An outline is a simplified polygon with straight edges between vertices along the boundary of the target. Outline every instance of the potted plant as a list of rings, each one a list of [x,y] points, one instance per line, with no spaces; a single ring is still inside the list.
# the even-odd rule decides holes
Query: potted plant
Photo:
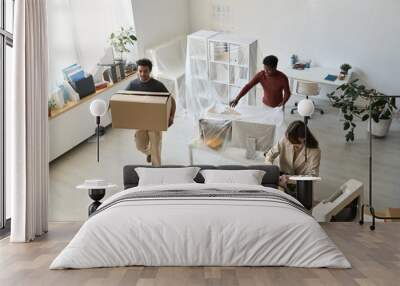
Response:
[[[109,41],[114,50],[114,52],[118,52],[118,56],[115,60],[124,62],[125,61],[124,57],[125,53],[131,52],[131,48],[133,48],[135,43],[137,40],[133,30],[133,27],[125,28],[122,27],[116,32],[111,33],[110,38],[109,36]]]
[[[298,61],[298,56],[294,54],[292,56],[291,54],[290,61],[291,59],[291,64],[292,66],[296,64]]]
[[[380,96],[372,98],[370,104],[372,108],[371,109],[372,119],[371,130],[368,130],[376,137],[383,138],[388,134],[392,121],[393,113],[395,109],[397,109],[394,98],[383,97],[381,93]]]
[[[334,91],[327,96],[331,101],[333,106],[340,109],[344,118],[343,129],[347,132],[345,136],[347,142],[354,141],[354,131],[356,127],[355,119],[358,118],[363,121],[368,120],[371,112],[372,122],[372,128],[371,133],[377,137],[385,137],[389,130],[391,123],[393,112],[396,108],[394,98],[390,98],[386,97],[381,93],[374,89],[367,89],[365,86],[358,83],[358,78],[349,83],[341,85]]]
[[[48,117],[51,117],[51,111],[55,108],[56,104],[55,100],[53,99],[55,98],[49,98],[48,101]]]
[[[345,63],[340,66],[341,70],[341,71],[338,77],[340,79],[338,80],[342,80],[345,79],[346,75],[347,75],[349,70],[352,68],[350,64]]]
[[[346,63],[345,63],[341,65],[340,68],[342,73],[346,75],[348,74],[348,72],[352,67],[352,66]]]

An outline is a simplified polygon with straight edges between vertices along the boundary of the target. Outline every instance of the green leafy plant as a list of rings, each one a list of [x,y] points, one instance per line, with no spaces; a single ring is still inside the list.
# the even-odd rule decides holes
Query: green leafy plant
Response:
[[[346,63],[345,63],[340,66],[340,67],[342,71],[346,74],[348,73],[348,72],[352,67],[352,66]]]
[[[346,132],[345,138],[347,142],[354,141],[354,131],[356,127],[355,119],[359,119],[365,121],[369,119],[370,110],[371,108],[371,118],[377,123],[381,120],[387,120],[392,118],[393,112],[398,107],[396,107],[394,98],[385,97],[382,93],[374,89],[367,89],[365,86],[358,83],[358,78],[349,83],[341,85],[334,91],[327,96],[331,101],[333,106],[341,110],[344,118],[343,128]],[[355,102],[360,100],[363,102]]]
[[[48,117],[51,117],[52,113],[51,115],[51,112],[56,106],[56,103],[54,98],[49,98],[48,101]]]
[[[109,41],[111,45],[115,50],[116,51],[120,53],[121,60],[124,52],[129,52],[132,50],[129,48],[133,48],[135,43],[137,40],[136,36],[134,33],[133,27],[126,28],[122,27],[117,32],[113,32],[109,37]]]
[[[49,98],[48,101],[48,107],[50,110],[55,108],[56,107],[56,103],[54,98]]]

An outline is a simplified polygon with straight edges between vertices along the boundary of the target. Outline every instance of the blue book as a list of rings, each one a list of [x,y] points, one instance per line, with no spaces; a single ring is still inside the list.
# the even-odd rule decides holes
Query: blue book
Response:
[[[81,66],[77,64],[73,64],[63,69],[62,70],[63,73],[66,78],[67,78],[68,74],[69,74],[77,70],[81,69]]]
[[[331,81],[335,81],[337,78],[337,76],[335,75],[328,74],[325,78],[325,80]]]
[[[81,66],[77,64],[75,64],[68,66],[69,67],[63,69],[62,71],[66,80],[72,80],[70,76],[71,75],[76,73],[82,70]],[[80,75],[81,74],[78,74],[78,78]]]
[[[84,72],[83,70],[79,70],[73,73],[68,75],[69,79],[72,81],[77,81],[84,78],[85,76]]]

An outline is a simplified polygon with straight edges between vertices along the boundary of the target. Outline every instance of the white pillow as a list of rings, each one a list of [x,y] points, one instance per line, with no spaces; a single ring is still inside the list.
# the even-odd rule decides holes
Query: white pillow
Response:
[[[264,176],[266,172],[261,170],[202,170],[201,173],[205,180],[205,184],[216,183],[229,183],[240,184],[257,185],[261,185]]]
[[[134,169],[139,177],[138,185],[141,186],[155,185],[176,184],[195,183],[194,179],[199,172],[200,168],[196,167],[169,168],[149,168],[139,167]]]

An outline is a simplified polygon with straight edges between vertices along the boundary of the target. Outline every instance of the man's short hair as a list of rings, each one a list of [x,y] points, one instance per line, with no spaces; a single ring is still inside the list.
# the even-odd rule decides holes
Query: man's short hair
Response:
[[[264,65],[269,67],[275,69],[277,68],[278,60],[278,58],[277,57],[273,55],[269,55],[264,58],[263,63]]]
[[[142,58],[142,59],[137,60],[136,65],[139,66],[146,66],[148,67],[150,72],[152,71],[152,67],[153,65],[151,61],[152,60],[150,60],[146,58]]]

